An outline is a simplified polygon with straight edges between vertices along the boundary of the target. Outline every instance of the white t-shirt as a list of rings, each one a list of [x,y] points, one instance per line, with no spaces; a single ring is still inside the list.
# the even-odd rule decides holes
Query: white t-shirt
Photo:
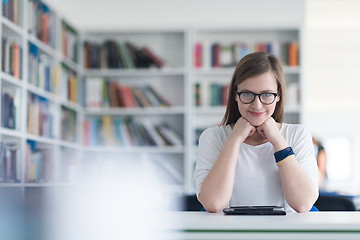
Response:
[[[274,205],[285,206],[286,211],[294,211],[286,202],[283,195],[278,168],[274,156],[274,149],[271,143],[268,142],[260,145],[254,146],[243,143],[240,145],[235,174],[233,192],[228,206],[253,205]],[[206,129],[201,135],[199,141],[198,155],[194,175],[195,188],[197,195],[200,193],[201,184],[217,159],[226,140],[230,135],[232,130],[230,125],[224,126],[216,126]],[[292,148],[299,163],[311,180],[315,188],[318,189],[318,170],[310,132],[301,125],[297,124],[287,124],[283,123],[280,130],[281,133]]]

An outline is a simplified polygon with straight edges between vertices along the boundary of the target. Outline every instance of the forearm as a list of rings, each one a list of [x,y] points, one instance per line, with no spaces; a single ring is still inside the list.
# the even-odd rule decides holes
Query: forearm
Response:
[[[210,212],[218,212],[222,210],[228,204],[232,194],[234,181],[235,170],[237,161],[238,151],[241,141],[240,143],[238,139],[230,137],[225,143],[221,152],[219,156],[214,165],[203,182],[201,187],[199,196],[199,200],[205,209]]]
[[[287,202],[292,208],[298,212],[308,212],[317,199],[318,195],[317,191],[312,184],[310,178],[306,175],[305,171],[301,168],[294,155],[290,159],[283,164],[279,166],[280,176],[282,186],[285,198]]]

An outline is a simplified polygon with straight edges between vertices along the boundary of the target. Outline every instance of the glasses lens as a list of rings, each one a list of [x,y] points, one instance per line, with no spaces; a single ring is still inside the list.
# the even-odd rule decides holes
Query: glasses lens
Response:
[[[248,92],[244,92],[240,94],[240,98],[241,102],[246,103],[244,104],[250,103],[254,100],[254,96],[255,97],[253,93]]]
[[[266,104],[270,104],[274,102],[275,98],[275,95],[271,93],[264,93],[260,95],[260,99],[262,103]]]

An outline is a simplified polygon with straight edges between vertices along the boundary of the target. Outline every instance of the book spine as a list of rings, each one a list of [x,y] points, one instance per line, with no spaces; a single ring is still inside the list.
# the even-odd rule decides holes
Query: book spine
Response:
[[[199,41],[198,43],[195,43],[194,50],[194,64],[195,68],[201,68],[202,66],[202,56],[203,58],[202,54],[203,52],[202,45]]]

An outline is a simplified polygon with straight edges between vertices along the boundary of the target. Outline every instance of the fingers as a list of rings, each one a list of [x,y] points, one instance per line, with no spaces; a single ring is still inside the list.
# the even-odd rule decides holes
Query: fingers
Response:
[[[253,127],[250,132],[248,136],[252,136],[257,130],[255,127]]]
[[[267,138],[264,131],[263,127],[259,126],[261,127],[257,127],[256,130],[258,133],[266,139],[267,139]]]

